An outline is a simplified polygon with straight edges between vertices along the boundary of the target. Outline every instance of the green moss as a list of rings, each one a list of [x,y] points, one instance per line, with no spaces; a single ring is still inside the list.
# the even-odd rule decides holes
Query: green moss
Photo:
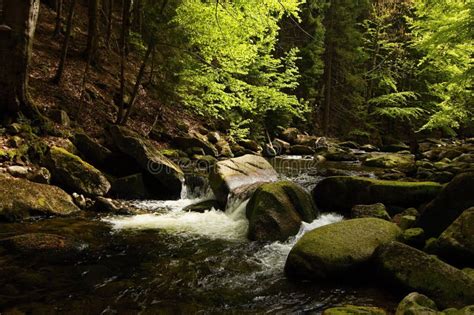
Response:
[[[387,314],[384,310],[376,307],[363,306],[345,305],[346,306],[335,307],[324,310],[322,314],[325,315],[383,315]]]

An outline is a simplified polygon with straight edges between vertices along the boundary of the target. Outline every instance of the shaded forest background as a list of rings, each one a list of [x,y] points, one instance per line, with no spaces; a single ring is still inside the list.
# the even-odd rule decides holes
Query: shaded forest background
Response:
[[[473,134],[473,115],[472,68],[474,20],[473,2],[457,0],[440,1],[350,0],[238,0],[234,1],[168,0],[47,0],[41,7],[30,69],[30,93],[35,104],[44,112],[58,107],[67,111],[76,125],[98,134],[106,122],[126,124],[147,134],[156,129],[178,130],[187,124],[203,124],[211,129],[226,132],[233,139],[253,138],[263,141],[291,125],[312,134],[342,137],[362,142],[383,143],[396,138],[408,140],[420,135],[452,136]]]

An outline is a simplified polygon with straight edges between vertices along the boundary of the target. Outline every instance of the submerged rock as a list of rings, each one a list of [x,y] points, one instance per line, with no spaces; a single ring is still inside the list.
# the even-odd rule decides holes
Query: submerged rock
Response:
[[[278,177],[277,173],[273,168],[271,164],[263,158],[255,155],[243,155],[245,156],[217,162],[211,170],[209,177],[210,185],[217,199],[222,206],[226,205],[229,194],[238,188],[252,185],[256,183],[262,183],[276,181]],[[253,188],[256,189],[257,185]]]
[[[474,207],[466,210],[441,234],[437,241],[437,254],[449,261],[455,262],[464,265],[474,265]]]
[[[182,187],[182,183],[184,180],[184,175],[181,169],[174,163],[161,154],[157,148],[152,143],[133,132],[123,127],[117,126],[111,126],[109,129],[115,144],[123,154],[127,155],[134,159],[139,166],[150,175],[149,177],[155,180],[150,184],[155,192],[161,196],[171,198],[179,198]]]
[[[292,277],[305,278],[318,278],[322,279],[337,278],[342,278],[350,276],[355,272],[366,267],[376,248],[381,244],[387,243],[396,239],[400,236],[401,232],[399,228],[394,224],[384,220],[373,218],[361,218],[343,221],[323,226],[306,233],[296,244],[291,250],[286,262],[285,269],[286,274]]]
[[[438,307],[437,309],[436,303],[426,296],[422,294],[416,292],[412,292],[403,299],[399,304],[396,310],[395,315],[414,315],[418,314],[429,315],[435,315],[439,314]]]
[[[424,229],[426,234],[429,236],[437,236],[447,228],[465,209],[474,206],[474,172],[459,174],[448,184],[443,189],[436,198],[432,201],[423,209],[421,209],[421,215],[417,224]]]
[[[302,187],[292,182],[286,181],[270,183],[261,185],[253,194],[246,208],[246,215],[249,221],[249,239],[263,241],[273,241],[278,240],[283,241],[298,232],[302,221],[311,222],[317,217],[317,210],[311,197]]]
[[[93,196],[103,196],[108,192],[111,186],[106,177],[97,169],[77,156],[69,152],[62,148],[56,147],[52,147],[49,152],[45,161],[46,164],[52,173],[53,181],[58,183],[68,189],[83,194]]]
[[[73,202],[71,196],[58,187],[54,186],[36,183],[22,179],[4,178],[0,177],[0,218],[10,221],[20,220],[35,215],[53,215],[64,216],[72,214],[80,210]]]
[[[442,187],[439,183],[429,182],[411,182],[391,181],[360,177],[340,176],[324,178],[313,190],[312,194],[318,208],[328,211],[338,211],[348,215],[352,207],[359,204],[367,204],[382,203],[388,207],[395,206],[406,208],[409,207],[416,207],[435,198]]]
[[[334,307],[327,309],[322,312],[323,315],[384,315],[388,313],[386,311],[382,309],[377,307],[363,306],[346,305],[344,306]]]
[[[474,280],[462,271],[445,263],[437,258],[404,244],[397,242],[392,242],[380,246],[375,253],[375,262],[382,276],[387,279],[409,290],[415,290],[428,296],[434,300],[441,307],[462,307],[467,305],[474,304]]]

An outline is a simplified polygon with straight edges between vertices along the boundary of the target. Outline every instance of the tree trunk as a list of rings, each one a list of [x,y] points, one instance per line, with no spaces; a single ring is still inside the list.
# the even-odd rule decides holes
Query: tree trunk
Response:
[[[110,43],[112,31],[113,21],[113,8],[114,0],[103,0],[105,1],[109,1],[107,11],[108,16],[107,21],[106,43],[107,48],[110,48]]]
[[[142,5],[141,0],[134,0],[133,5],[133,16],[132,29],[137,33],[142,34]]]
[[[0,28],[0,113],[5,113],[7,116],[16,114],[21,111],[28,115],[34,110],[34,106],[30,100],[28,93],[28,67],[31,55],[33,41],[40,5],[40,0],[3,0],[3,23]]]
[[[69,11],[67,25],[66,33],[63,44],[62,48],[61,55],[56,74],[53,80],[54,84],[59,84],[62,78],[62,77],[64,70],[67,54],[73,23],[73,22],[76,0],[72,0]]]
[[[96,54],[98,49],[99,39],[99,34],[98,36],[99,30],[98,31],[99,22],[98,24],[99,16],[100,0],[89,0],[88,5],[88,27],[87,46],[85,52],[86,58],[92,60],[94,63]]]
[[[131,0],[123,0],[122,5],[122,27],[120,40],[121,58],[120,84],[120,88],[119,97],[120,97],[119,110],[117,116],[116,123],[119,124],[123,119],[124,112],[125,80],[125,72],[126,50],[126,43],[127,35],[129,24],[129,14],[130,10]]]
[[[61,24],[62,14],[63,0],[56,0],[56,19],[55,24],[54,37],[58,37],[60,35],[62,23]]]
[[[153,45],[149,44],[143,61],[137,77],[130,101],[129,107],[125,115],[125,116],[120,123],[124,125],[125,125],[131,113],[135,103],[138,93],[141,82],[145,73],[145,71],[146,65],[151,54],[153,50]]]

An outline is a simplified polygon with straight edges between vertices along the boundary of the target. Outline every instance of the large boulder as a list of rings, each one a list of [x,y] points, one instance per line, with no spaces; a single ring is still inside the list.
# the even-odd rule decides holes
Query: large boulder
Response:
[[[154,186],[154,190],[162,197],[173,198],[179,198],[184,180],[184,175],[181,169],[173,162],[161,154],[157,148],[150,142],[144,139],[134,132],[120,126],[111,126],[109,130],[115,144],[121,152],[133,158],[136,162],[148,176],[155,180],[149,186]]]
[[[77,156],[69,152],[62,148],[56,147],[51,147],[45,159],[45,164],[51,171],[53,181],[69,190],[91,196],[102,196],[108,193],[111,186],[106,177],[97,169]]]
[[[180,149],[185,151],[191,148],[199,148],[203,150],[206,155],[210,155],[216,157],[219,155],[217,148],[209,141],[208,141],[207,137],[197,134],[193,136],[181,136],[173,138],[172,143]]]
[[[142,173],[139,173],[115,179],[112,182],[112,187],[110,192],[113,196],[125,199],[143,199],[149,197],[149,193],[144,180]]]
[[[112,153],[109,149],[103,146],[95,141],[86,134],[84,133],[77,133],[74,137],[73,142],[76,147],[84,157],[88,161],[93,164],[99,167],[106,165],[107,160],[111,157]]]
[[[286,181],[281,182],[267,183],[262,185],[255,191],[247,205],[246,211],[246,215],[249,221],[249,239],[263,241],[273,241],[278,240],[283,241],[298,232],[302,221],[311,222],[317,217],[317,211],[313,201],[309,193],[305,191],[302,187],[292,182]]]
[[[470,266],[474,265],[474,207],[466,210],[441,234],[437,241],[436,248],[437,254],[443,257],[445,260],[455,262],[462,265]]]
[[[230,193],[245,186],[252,186],[255,190],[258,186],[253,185],[256,183],[262,183],[276,181],[278,177],[277,173],[269,162],[262,157],[251,155],[244,155],[244,156],[217,162],[209,174],[209,182],[214,194],[221,205],[225,206]]]
[[[470,277],[464,272],[449,265],[435,257],[407,245],[397,242],[390,243],[381,245],[376,251],[374,255],[376,265],[382,276],[386,279],[411,291],[416,291],[426,295],[435,301],[437,305],[444,308],[449,307],[462,307],[474,303],[474,279]]]
[[[401,234],[401,230],[394,224],[384,220],[375,218],[361,218],[359,219],[352,219],[327,225],[317,228],[305,234],[296,244],[291,250],[286,262],[285,269],[286,274],[293,277],[304,278],[317,278],[321,279],[336,278],[341,278],[349,276],[362,268],[366,267],[376,248],[380,245],[397,239]]]
[[[412,292],[403,299],[399,304],[396,310],[395,315],[414,315],[418,314],[422,315],[438,315],[439,313],[436,303],[424,295],[416,292]]]
[[[459,174],[441,191],[437,197],[433,200],[423,209],[421,209],[421,214],[418,225],[424,229],[427,236],[437,236],[445,230],[465,209],[474,206],[474,172]]]
[[[19,220],[37,215],[58,216],[64,216],[72,214],[81,210],[73,203],[72,197],[58,187],[49,185],[36,183],[23,179],[17,179],[4,177],[0,177],[0,218],[5,220],[12,221]]]
[[[416,169],[415,156],[411,154],[384,153],[375,153],[370,153],[365,156],[365,160],[363,161],[363,165],[371,167],[389,168],[393,168],[402,170],[407,172],[412,171]]]
[[[431,182],[404,182],[398,181],[380,180],[369,178],[345,176],[336,176],[323,179],[313,190],[312,194],[317,206],[322,210],[331,211],[337,211],[345,214],[349,214],[352,207],[361,204],[367,204],[382,203],[388,207],[393,206],[405,208],[412,207],[416,207],[435,198],[442,187],[439,183]]]

